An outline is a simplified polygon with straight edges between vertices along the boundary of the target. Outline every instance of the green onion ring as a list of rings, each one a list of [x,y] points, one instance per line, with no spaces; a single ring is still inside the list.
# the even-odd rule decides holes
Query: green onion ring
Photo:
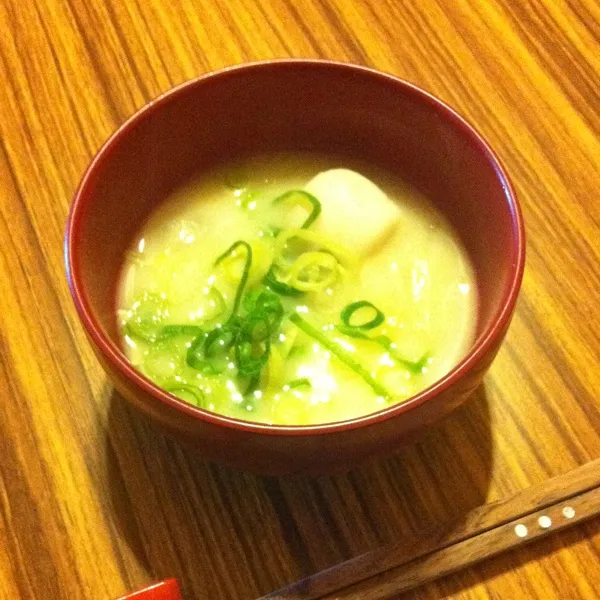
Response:
[[[216,259],[214,265],[216,266],[239,247],[242,246],[246,249],[247,254],[244,267],[236,293],[234,304],[230,318],[230,320],[234,318],[238,311],[241,300],[248,278],[252,262],[252,248],[247,242],[240,240],[234,243],[223,253]]]
[[[321,212],[322,208],[320,201],[315,196],[303,190],[291,190],[281,195],[274,200],[273,200],[272,204],[278,204],[286,201],[295,196],[300,196],[314,207],[311,212],[301,227],[301,229],[307,229],[317,219]]]
[[[346,352],[335,342],[326,336],[320,331],[305,320],[296,312],[289,317],[292,322],[302,331],[314,339],[322,346],[328,350],[337,357],[340,361],[357,374],[380,396],[389,401],[392,396],[386,388],[376,380],[365,368]]]
[[[363,330],[370,330],[375,328],[382,324],[385,320],[385,316],[383,312],[378,309],[375,305],[370,302],[365,300],[361,300],[349,304],[342,310],[340,314],[342,322],[348,327],[353,327]],[[363,308],[369,308],[375,311],[375,316],[369,321],[355,325],[350,322],[353,314]]]
[[[286,284],[282,282],[277,279],[274,273],[273,267],[271,267],[263,279],[263,283],[273,291],[283,296],[294,297],[304,294],[304,292]]]

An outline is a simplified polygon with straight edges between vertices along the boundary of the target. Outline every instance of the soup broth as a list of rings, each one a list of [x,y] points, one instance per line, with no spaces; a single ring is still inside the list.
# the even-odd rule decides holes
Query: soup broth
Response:
[[[471,264],[455,233],[429,202],[389,175],[363,165],[312,156],[262,157],[214,171],[169,198],[144,225],[126,259],[119,286],[118,317],[125,353],[133,365],[160,387],[201,408],[234,418],[273,424],[303,425],[339,421],[369,414],[406,399],[428,387],[454,367],[466,353],[472,341],[476,319],[476,291]]]

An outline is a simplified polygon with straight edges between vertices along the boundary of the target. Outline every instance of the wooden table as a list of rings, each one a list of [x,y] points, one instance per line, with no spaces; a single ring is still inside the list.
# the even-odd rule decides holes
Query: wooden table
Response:
[[[180,578],[186,599],[254,598],[298,578],[393,540],[412,539],[425,529],[600,457],[600,318],[600,199],[600,6],[593,0],[460,0],[449,2],[394,0],[45,0],[2,0],[0,16],[0,598],[108,599],[169,575]],[[263,478],[206,464],[159,434],[130,411],[106,380],[77,321],[65,280],[61,242],[69,203],[84,169],[105,138],[140,106],[172,86],[204,72],[243,61],[291,56],[327,58],[366,64],[411,80],[453,105],[487,137],[509,169],[522,202],[528,231],[528,263],[523,290],[509,336],[482,388],[467,406],[391,459],[368,464],[348,474],[311,480]],[[407,598],[539,598],[544,600],[600,597],[600,523],[598,519],[409,593]]]

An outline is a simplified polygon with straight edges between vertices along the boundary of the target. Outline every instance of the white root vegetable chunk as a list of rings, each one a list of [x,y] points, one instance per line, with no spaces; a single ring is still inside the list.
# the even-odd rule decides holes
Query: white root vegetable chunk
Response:
[[[305,190],[315,196],[322,203],[322,211],[312,228],[328,237],[361,257],[365,256],[382,246],[397,226],[401,215],[400,209],[381,189],[368,179],[355,171],[344,169],[331,169],[318,174],[306,185]]]

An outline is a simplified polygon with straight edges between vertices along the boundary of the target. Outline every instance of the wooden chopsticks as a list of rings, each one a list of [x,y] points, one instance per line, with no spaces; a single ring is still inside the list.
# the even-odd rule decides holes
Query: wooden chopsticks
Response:
[[[394,543],[344,562],[262,597],[257,600],[315,600],[319,599],[340,600],[379,600],[392,597],[460,569],[588,519],[600,513],[600,459],[522,491],[509,498],[474,509],[462,518],[429,531],[413,541]]]

